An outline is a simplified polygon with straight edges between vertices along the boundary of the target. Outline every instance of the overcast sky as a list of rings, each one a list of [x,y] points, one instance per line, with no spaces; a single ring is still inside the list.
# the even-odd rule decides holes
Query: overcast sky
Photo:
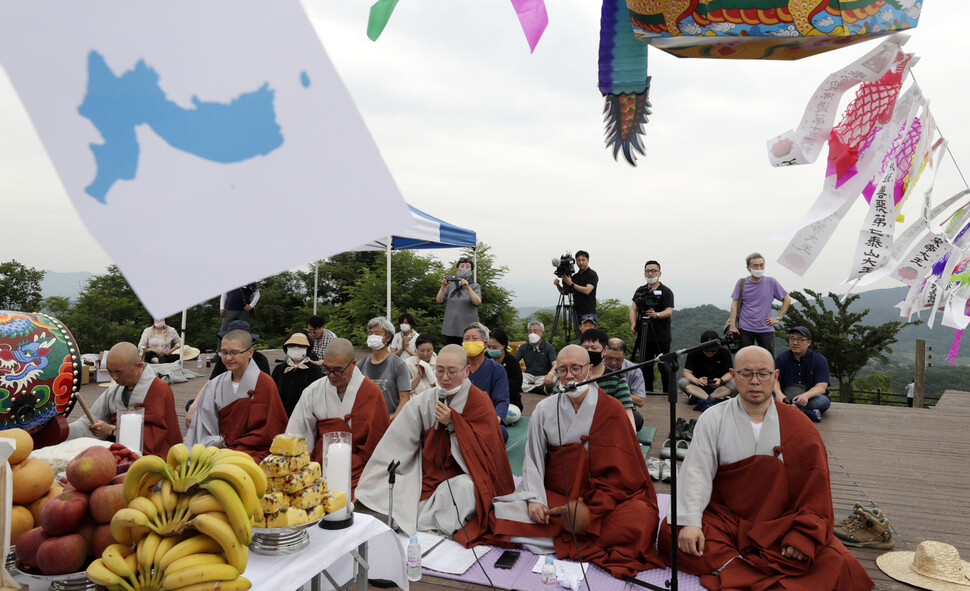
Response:
[[[788,289],[840,290],[865,212],[860,204],[852,209],[815,265],[801,278],[775,262],[787,243],[770,241],[777,229],[797,219],[812,205],[823,183],[825,151],[815,165],[782,169],[769,167],[764,142],[797,125],[812,91],[829,74],[868,52],[878,40],[794,62],[679,59],[650,48],[653,114],[646,128],[646,152],[635,168],[613,159],[603,146],[602,99],[597,87],[599,4],[585,0],[560,0],[548,3],[549,26],[532,56],[509,2],[470,3],[442,0],[401,2],[378,43],[365,37],[369,1],[305,0],[305,6],[324,45],[355,100],[405,198],[416,207],[456,225],[473,229],[509,270],[504,284],[516,292],[517,306],[552,306],[557,299],[550,260],[566,251],[587,250],[600,277],[599,297],[627,300],[643,281],[642,266],[648,258],[661,261],[664,281],[675,293],[677,308],[709,303],[727,308],[734,281],[744,274],[744,256],[755,250],[766,255],[768,271]],[[7,76],[0,68],[0,201],[4,206],[1,260],[15,259],[30,266],[57,271],[101,271],[111,262],[80,222]],[[958,41],[961,23],[970,23],[970,2],[929,1],[905,49],[922,58],[913,70],[957,161],[968,156],[966,47]],[[192,212],[168,211],[161,206],[143,221],[156,230],[144,245],[147,264],[158,264],[149,251],[164,257],[204,256],[216,264],[226,242],[217,236],[179,236],[179,217]],[[286,195],[267,196],[267,207],[293,207],[295,229],[326,232],[328,224],[341,224],[340,207],[288,201]],[[940,170],[934,195],[938,201],[965,187],[949,157]],[[254,212],[255,247],[285,248],[285,240],[258,237],[258,212]],[[912,222],[921,204],[912,198],[902,210]],[[454,261],[457,251],[440,251],[441,260]],[[885,279],[877,288],[900,285]]]

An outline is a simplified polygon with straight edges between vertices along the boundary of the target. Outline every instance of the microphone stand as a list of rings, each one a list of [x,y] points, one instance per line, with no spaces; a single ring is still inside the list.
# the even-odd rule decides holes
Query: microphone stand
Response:
[[[675,429],[677,414],[677,386],[674,377],[678,368],[677,358],[713,345],[722,346],[722,341],[730,340],[727,336],[700,343],[699,345],[659,355],[656,357],[604,375],[581,382],[571,382],[563,387],[564,390],[570,390],[580,386],[600,381],[609,375],[619,374],[660,364],[662,371],[668,371],[668,389],[669,419],[671,446],[671,481],[670,485],[671,495],[667,518],[671,528],[671,578],[665,582],[665,587],[661,587],[624,575],[622,580],[655,591],[677,591],[678,586],[677,575],[678,571],[677,564],[678,549],[677,544],[678,527],[677,514],[677,483],[676,454],[677,434]]]
[[[389,464],[387,468],[389,475],[389,499],[387,521],[388,526],[393,530],[396,530],[393,519],[393,491],[396,478],[396,469],[400,466],[400,461],[392,460]]]

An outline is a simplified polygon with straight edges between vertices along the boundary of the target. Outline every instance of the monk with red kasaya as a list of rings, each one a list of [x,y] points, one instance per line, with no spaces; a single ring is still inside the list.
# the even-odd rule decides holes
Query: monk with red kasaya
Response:
[[[273,380],[269,375],[261,372],[252,359],[253,353],[252,336],[245,330],[232,330],[222,338],[220,355],[228,371],[211,380],[200,396],[195,416],[186,434],[185,443],[190,447],[196,443],[233,449],[247,453],[258,463],[268,454],[273,438],[284,431],[287,421],[287,416]]]
[[[868,591],[875,585],[858,561],[833,534],[834,520],[826,449],[815,426],[801,411],[775,402],[771,394],[778,375],[771,354],[755,345],[738,351],[731,372],[739,391],[739,397],[706,410],[695,426],[692,443],[680,472],[681,484],[678,488],[678,569],[699,576],[706,589],[784,589],[788,591]],[[671,532],[669,523],[662,524],[658,546],[669,560]]]
[[[351,488],[355,489],[364,467],[390,424],[390,420],[381,388],[357,368],[353,345],[348,339],[339,338],[333,340],[325,350],[322,368],[327,376],[312,383],[304,390],[294,409],[286,428],[286,433],[303,435],[307,440],[308,448],[312,449],[311,460],[322,463],[322,443],[324,435],[331,432],[348,432],[352,435]]]
[[[372,455],[361,476],[356,491],[357,500],[377,512],[388,513],[388,464],[399,460],[392,516],[406,533],[433,532],[451,536],[467,546],[501,542],[493,533],[495,518],[492,508],[492,497],[513,492],[512,474],[495,410],[488,395],[471,384],[467,377],[469,372],[467,353],[458,345],[446,345],[438,355],[435,369],[438,386],[415,395],[401,408]]]
[[[576,345],[568,345],[558,355],[559,392],[539,402],[531,416],[522,473],[524,479],[514,494],[495,499],[496,515],[499,519],[495,530],[508,541],[521,544],[534,553],[553,554],[561,558],[594,562],[618,578],[663,565],[653,541],[659,519],[656,496],[629,418],[620,402],[593,384],[563,389],[562,384],[585,381],[590,376],[590,359],[587,351]],[[569,501],[579,501],[587,508],[555,515],[549,513]]]
[[[144,409],[143,421],[142,454],[166,457],[171,446],[182,442],[181,432],[174,404],[174,395],[169,385],[157,377],[151,368],[140,360],[138,348],[133,343],[121,342],[112,347],[105,360],[108,372],[115,382],[95,402],[90,409],[94,420],[93,424],[84,414],[69,425],[68,439],[93,436],[100,439],[115,438],[117,434],[117,413],[129,410]]]

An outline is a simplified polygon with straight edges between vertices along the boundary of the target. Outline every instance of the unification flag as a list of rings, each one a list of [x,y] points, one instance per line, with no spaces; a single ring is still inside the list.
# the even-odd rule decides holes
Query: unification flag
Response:
[[[35,0],[0,3],[0,60],[24,104],[70,198],[87,228],[119,267],[151,314],[158,318],[253,281],[406,229],[412,217],[361,117],[298,1],[221,0],[148,2]]]

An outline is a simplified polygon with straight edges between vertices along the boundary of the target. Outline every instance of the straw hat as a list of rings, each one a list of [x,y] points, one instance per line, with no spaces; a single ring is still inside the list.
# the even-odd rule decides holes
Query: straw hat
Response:
[[[898,551],[885,553],[877,558],[877,564],[882,571],[894,578],[917,587],[934,591],[970,591],[970,563],[961,560],[957,549],[949,544],[933,541],[925,541],[920,543],[915,552]]]
[[[183,361],[187,361],[195,359],[199,356],[201,352],[200,349],[186,345],[184,348],[183,357]]]
[[[310,343],[306,335],[302,332],[295,332],[289,337],[283,345],[284,350],[288,345],[293,345],[308,348],[310,347]]]

